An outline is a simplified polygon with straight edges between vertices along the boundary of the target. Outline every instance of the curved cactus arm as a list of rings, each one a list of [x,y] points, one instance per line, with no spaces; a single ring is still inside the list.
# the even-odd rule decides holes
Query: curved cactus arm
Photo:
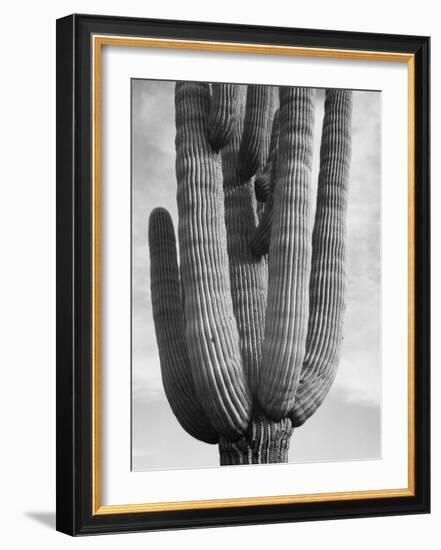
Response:
[[[241,183],[247,182],[258,170],[265,162],[267,153],[269,114],[272,102],[272,90],[270,86],[258,85],[248,85],[244,126],[240,147],[239,158],[239,174]]]
[[[179,238],[182,278],[185,294],[186,339],[191,363],[195,391],[205,412],[214,428],[222,435],[233,438],[241,434],[248,424],[251,408],[251,399],[242,369],[237,326],[233,311],[228,264],[227,243],[224,214],[224,199],[220,160],[208,142],[207,131],[207,122],[210,100],[209,88],[205,83],[177,83],[175,92],[176,114],[176,171],[178,183]]]
[[[300,382],[297,389],[293,410],[288,415],[292,421],[293,427],[300,427],[313,415],[325,399],[334,381],[337,371],[334,369],[327,373],[319,376],[312,383],[311,379],[308,384]]]
[[[311,254],[310,210],[313,122],[313,93],[311,89],[297,88],[280,88],[280,130],[277,169],[277,182],[274,193],[274,213],[268,261],[269,277],[265,330],[258,390],[259,404],[270,419],[278,420],[284,417],[292,408],[303,361],[306,341],[309,298],[308,294]]]
[[[166,209],[158,208],[152,211],[149,220],[149,241],[151,264],[151,296],[155,328],[160,357],[162,379],[165,392],[173,412],[184,429],[192,436],[208,443],[217,443],[218,436],[211,426],[202,409],[194,393],[191,370],[185,341],[183,315],[175,237],[172,220]]]
[[[209,141],[214,150],[218,151],[230,141],[236,128],[238,116],[238,108],[239,104],[238,99],[239,85],[234,84],[212,83],[212,94],[208,119],[208,135]]]
[[[238,171],[239,148],[244,121],[245,101],[245,89],[241,89],[241,93],[239,97],[240,117],[232,139],[228,145],[222,150],[222,163],[225,203],[225,220],[227,235],[230,277],[233,306],[239,332],[243,368],[245,373],[249,388],[252,394],[257,383],[257,375],[261,358],[261,348],[263,337],[267,282],[267,265],[265,261],[253,256],[248,244],[249,234],[254,232],[258,222],[256,210],[257,205],[252,181],[241,184]]]
[[[316,212],[312,244],[312,259],[310,285],[310,308],[308,332],[305,359],[293,409],[290,414],[295,426],[300,425],[313,414],[323,401],[335,378],[341,347],[345,301],[346,214],[351,152],[351,132],[352,92],[345,90],[327,90],[326,94],[320,158],[320,168]]]

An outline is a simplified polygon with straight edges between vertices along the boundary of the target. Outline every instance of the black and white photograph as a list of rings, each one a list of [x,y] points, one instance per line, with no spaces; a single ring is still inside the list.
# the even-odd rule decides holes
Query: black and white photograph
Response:
[[[1,112],[2,162],[0,310],[2,314],[0,415],[2,419],[1,490],[2,547],[8,550],[120,550],[127,540],[130,550],[269,550],[281,545],[298,550],[378,550],[392,542],[398,550],[432,550],[441,530],[441,401],[436,392],[441,386],[441,363],[441,245],[441,183],[441,124],[441,30],[436,1],[357,4],[348,0],[301,2],[163,0],[159,2],[78,0],[39,3],[19,0],[3,7]]]
[[[381,185],[381,91],[306,88],[270,85],[131,79],[131,343],[132,471],[139,471],[289,463],[380,460],[381,456],[381,371]]]
[[[57,20],[57,530],[74,535],[265,524],[428,513],[430,509],[429,250],[429,159],[430,39],[424,36],[307,28],[292,28],[73,14]]]

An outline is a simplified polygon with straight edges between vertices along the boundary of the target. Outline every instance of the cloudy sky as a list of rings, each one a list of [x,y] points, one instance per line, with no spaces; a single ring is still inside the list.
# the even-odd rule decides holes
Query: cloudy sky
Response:
[[[354,95],[353,124],[353,144],[348,214],[347,299],[343,348],[337,377],[323,405],[292,437],[289,455],[290,462],[302,462],[371,459],[381,457],[380,411],[381,399],[380,370],[380,122],[381,93],[356,91]],[[150,267],[147,232],[149,214],[154,207],[161,206],[168,208],[177,229],[175,159],[174,82],[132,80],[132,372],[132,467],[136,470],[219,466],[217,447],[196,441],[183,430],[173,415],[162,388],[159,360],[151,307],[149,271]],[[320,139],[323,111],[324,91],[316,90],[313,182],[316,187],[318,172]]]

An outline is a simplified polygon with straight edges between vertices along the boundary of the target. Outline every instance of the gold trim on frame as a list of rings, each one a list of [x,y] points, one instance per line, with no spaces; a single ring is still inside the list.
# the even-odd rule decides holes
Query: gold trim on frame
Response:
[[[414,325],[415,321],[414,302],[415,278],[415,175],[414,171],[415,123],[415,58],[413,54],[402,53],[284,46],[271,45],[149,38],[124,36],[92,35],[92,42],[92,198],[92,255],[92,344],[93,348],[92,357],[92,515],[102,515],[165,511],[192,510],[247,506],[353,500],[415,496],[415,435],[414,400],[415,392],[414,369]],[[101,244],[100,225],[101,140],[101,51],[103,45],[166,48],[181,48],[194,50],[268,54],[348,59],[406,62],[408,73],[408,487],[393,489],[253,497],[205,500],[158,502],[136,504],[104,505],[100,503],[101,490],[100,411],[101,407],[100,362],[100,313],[101,309],[100,286],[100,248]]]

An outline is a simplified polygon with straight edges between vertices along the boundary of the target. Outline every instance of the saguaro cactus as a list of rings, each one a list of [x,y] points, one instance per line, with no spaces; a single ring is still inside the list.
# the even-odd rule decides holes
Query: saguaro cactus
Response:
[[[313,90],[302,88],[281,88],[225,84],[183,83],[176,84],[176,163],[180,267],[178,263],[175,236],[171,218],[164,209],[154,209],[149,220],[152,304],[164,387],[173,412],[185,430],[202,441],[219,444],[221,464],[285,462],[293,429],[304,423],[322,403],[333,382],[338,364],[343,325],[345,274],[345,224],[351,148],[351,91],[326,90],[315,220],[311,221],[311,179],[313,124]]]

